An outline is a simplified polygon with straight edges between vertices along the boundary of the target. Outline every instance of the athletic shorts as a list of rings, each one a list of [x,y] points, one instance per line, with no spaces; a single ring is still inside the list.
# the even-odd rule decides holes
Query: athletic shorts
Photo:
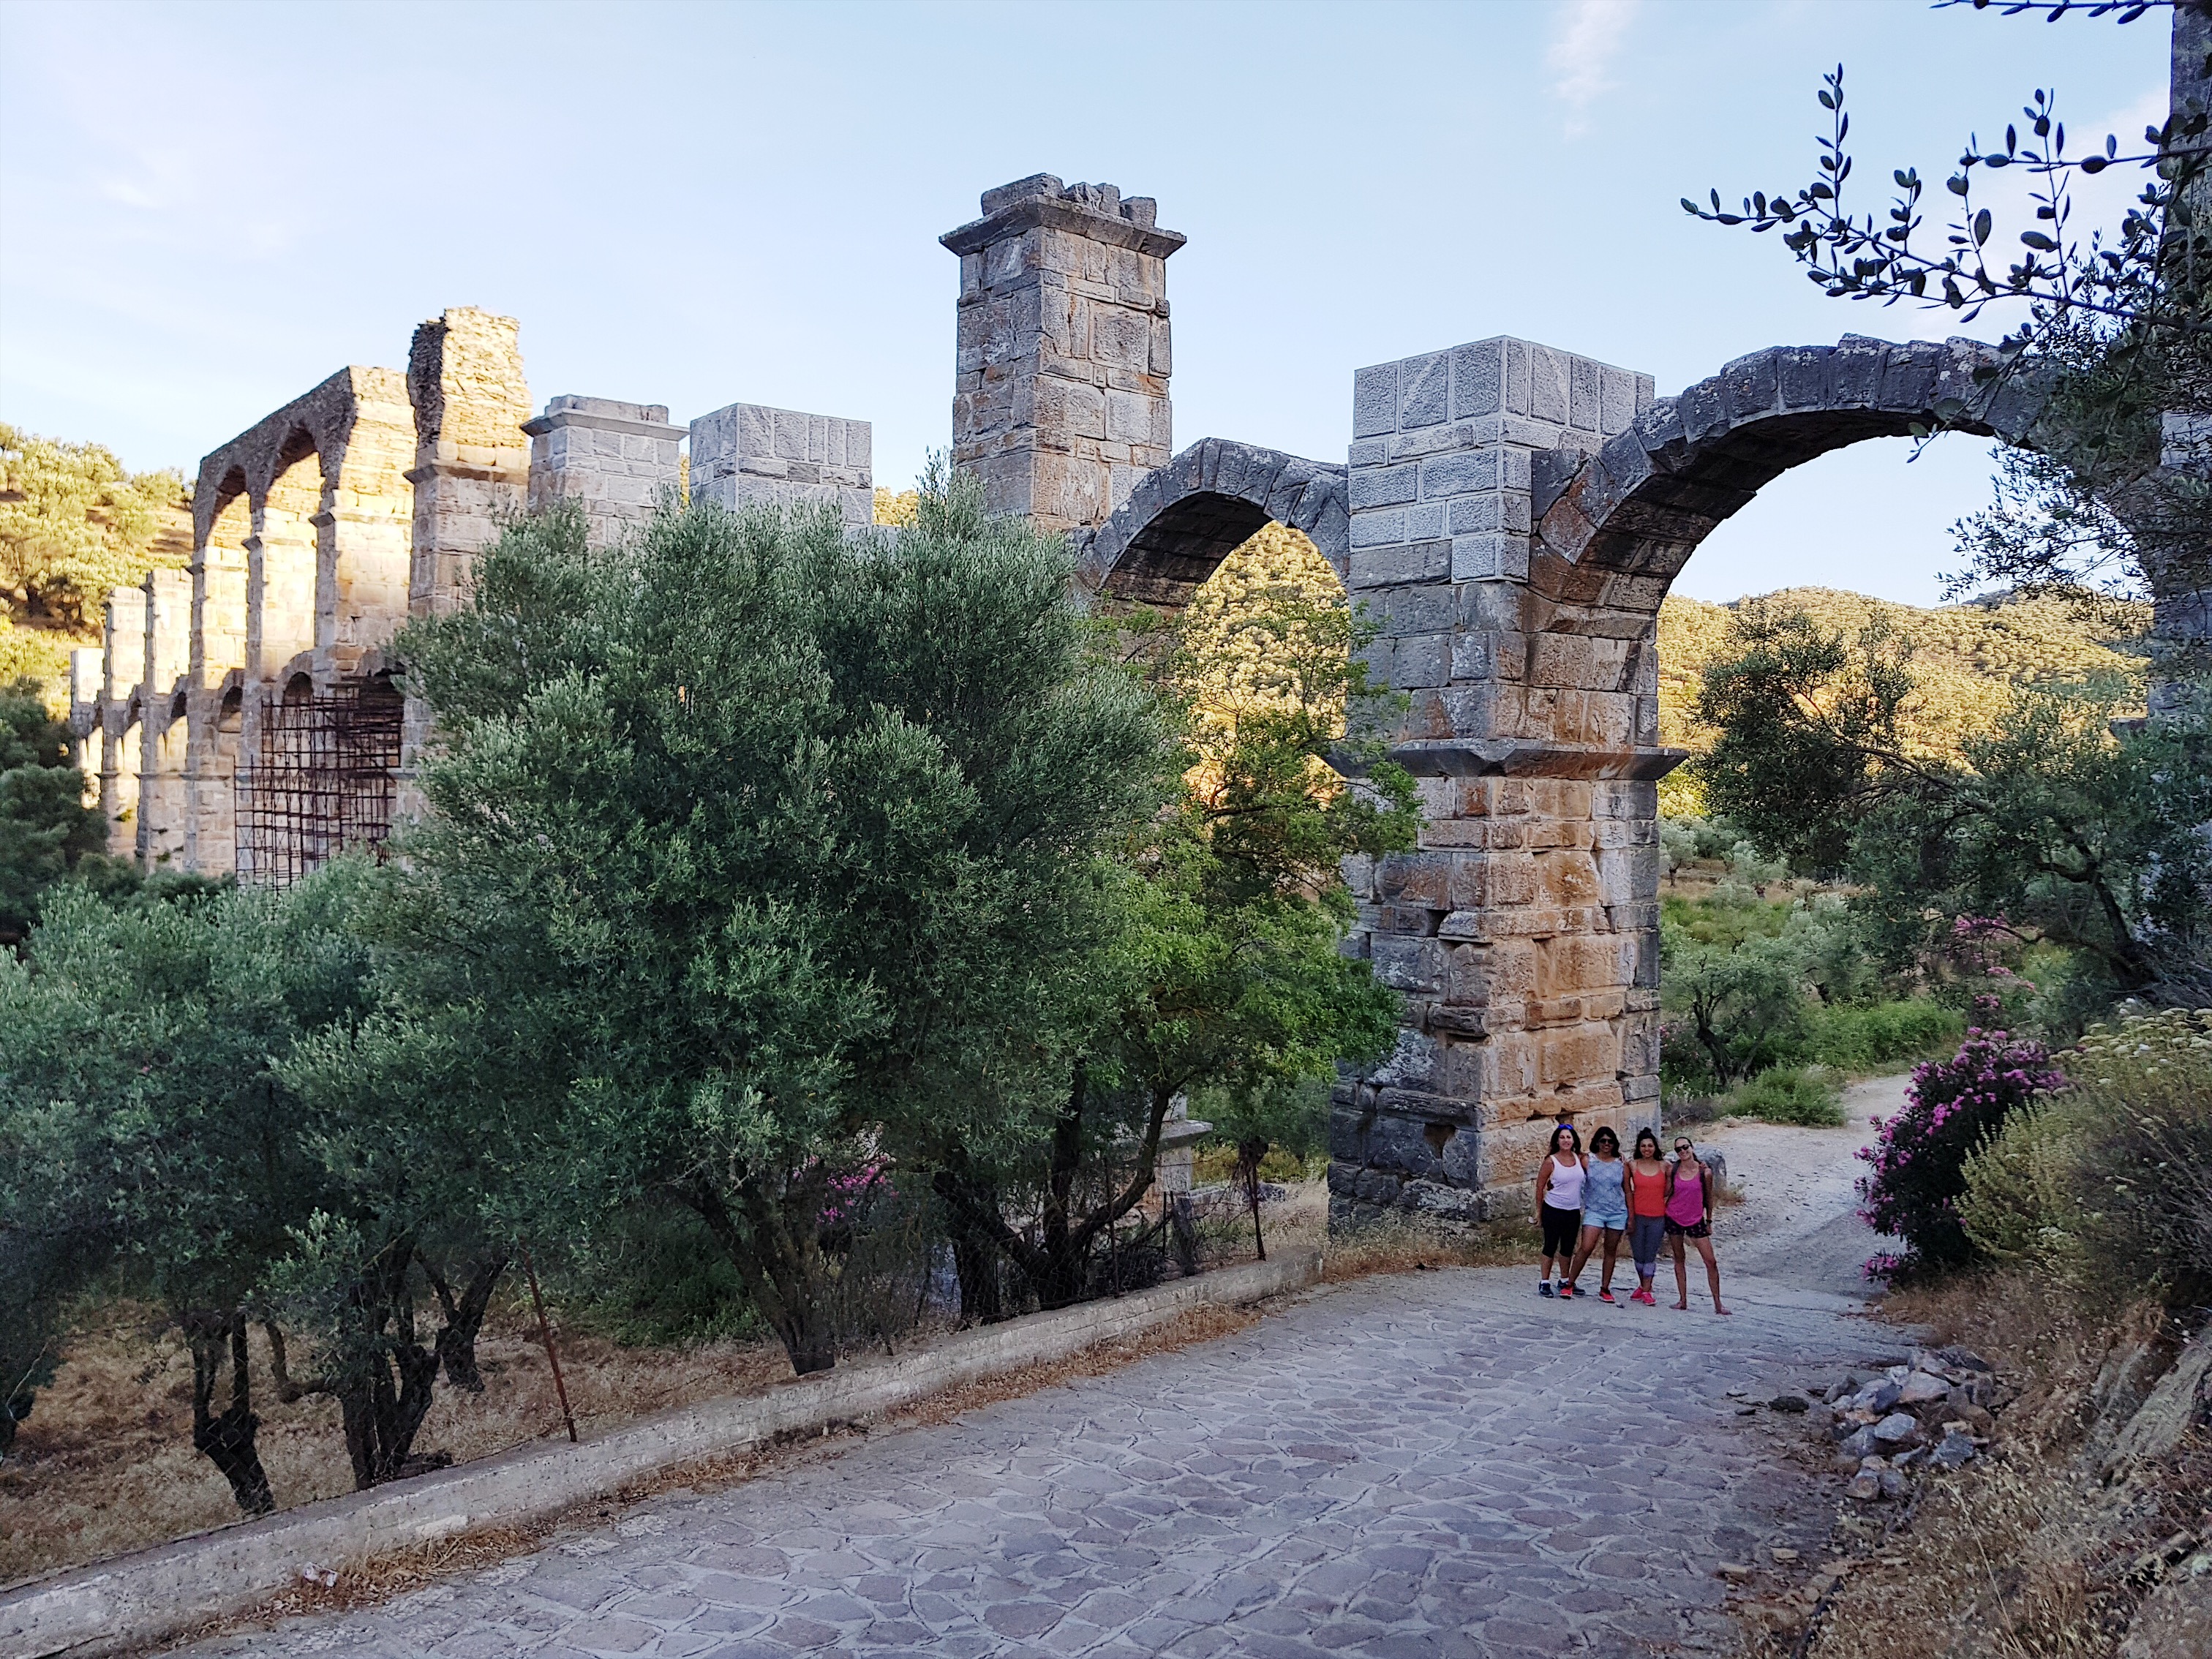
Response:
[[[1626,1206],[1607,1211],[1587,1207],[1583,1211],[1583,1225],[1586,1228],[1595,1227],[1616,1231],[1626,1231],[1629,1225],[1629,1215]]]
[[[1547,1202],[1540,1206],[1543,1234],[1543,1255],[1571,1257],[1578,1240],[1582,1224],[1582,1211],[1560,1209]]]
[[[1668,1217],[1665,1221],[1665,1233],[1670,1237],[1678,1236],[1692,1239],[1709,1238],[1711,1235],[1710,1223],[1703,1219],[1692,1224],[1683,1224]]]
[[[1663,1216],[1638,1216],[1634,1218],[1631,1233],[1632,1253],[1640,1273],[1649,1277],[1656,1269],[1664,1236]]]

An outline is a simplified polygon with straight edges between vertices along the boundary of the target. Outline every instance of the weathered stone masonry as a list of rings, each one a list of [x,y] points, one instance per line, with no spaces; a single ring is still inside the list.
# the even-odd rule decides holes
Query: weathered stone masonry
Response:
[[[1417,777],[1426,816],[1417,851],[1349,868],[1360,909],[1350,948],[1406,999],[1401,1041],[1385,1065],[1340,1085],[1333,1104],[1331,1192],[1340,1211],[1410,1210],[1462,1220],[1522,1206],[1553,1121],[1635,1128],[1658,1113],[1656,781],[1680,757],[1657,746],[1656,614],[1668,585],[1704,537],[1783,471],[1845,443],[1903,432],[1961,406],[1968,429],[2032,441],[2039,408],[2032,385],[1975,380],[1990,350],[1972,341],[1899,345],[1868,339],[1753,353],[1669,399],[1645,375],[1515,338],[1491,337],[1357,371],[1342,463],[1215,437],[1173,451],[1166,260],[1184,244],[1145,198],[1041,174],[983,193],[981,217],[941,239],[960,259],[952,452],[995,507],[1071,534],[1085,585],[1114,599],[1180,606],[1232,550],[1271,520],[1305,532],[1381,629],[1370,666],[1409,702],[1391,753]],[[687,444],[693,495],[732,506],[827,504],[854,527],[869,520],[872,453],[868,423],[736,402],[682,425],[661,405],[564,395],[532,415],[514,319],[456,307],[416,330],[405,370],[349,368],[206,457],[198,473],[191,567],[112,594],[101,656],[72,663],[72,715],[118,852],[280,883],[406,817],[427,720],[393,692],[388,642],[406,616],[446,612],[461,600],[473,556],[524,507],[574,501],[597,542],[619,536],[680,483]],[[2160,628],[2175,631],[2206,613],[2202,594],[2160,592]],[[2176,105],[2202,94],[2200,59],[2176,52]]]
[[[670,422],[665,406],[562,395],[532,416],[515,320],[457,307],[416,330],[405,369],[347,368],[205,457],[197,477],[191,566],[109,595],[103,648],[72,663],[72,717],[114,850],[144,862],[283,884],[351,845],[374,844],[420,803],[411,789],[412,762],[427,736],[427,715],[397,693],[386,647],[407,616],[448,612],[461,600],[472,559],[514,513],[568,500],[579,504],[595,542],[617,538],[680,486],[685,441],[705,462],[704,495],[730,505],[829,501],[849,522],[865,522],[872,489],[868,423],[733,404],[687,428]]]

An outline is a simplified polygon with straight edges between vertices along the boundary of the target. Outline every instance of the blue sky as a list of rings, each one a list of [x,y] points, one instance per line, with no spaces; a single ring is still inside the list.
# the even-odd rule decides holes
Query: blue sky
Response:
[[[1039,170],[1158,198],[1161,222],[1191,239],[1170,264],[1177,446],[1216,434],[1341,459],[1356,367],[1503,332],[1652,372],[1666,394],[1765,344],[1954,333],[1949,318],[1826,301],[1772,242],[1691,222],[1679,198],[1796,185],[1810,176],[1820,73],[1844,62],[1864,183],[1908,161],[1939,179],[1971,126],[1993,136],[2035,87],[2057,83],[2075,147],[2163,115],[2165,22],[2035,21],[1894,0],[1560,0],[1558,3],[1170,4],[41,4],[0,6],[0,416],[46,434],[106,441],[133,466],[181,466],[349,362],[401,367],[413,324],[453,303],[518,315],[535,402],[569,392],[668,404],[679,421],[740,398],[873,421],[878,483],[902,483],[948,438],[957,263],[934,239],[974,215],[981,189]],[[1786,475],[1702,548],[1677,586],[1708,599],[1814,582],[1932,603],[1952,558],[1949,524],[1987,498],[1986,447],[1948,439],[1908,466],[1905,441],[1863,445]]]

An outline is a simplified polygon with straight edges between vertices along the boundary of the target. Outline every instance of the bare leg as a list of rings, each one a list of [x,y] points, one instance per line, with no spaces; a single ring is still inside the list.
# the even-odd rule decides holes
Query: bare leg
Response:
[[[1678,1300],[1674,1306],[1677,1310],[1686,1310],[1687,1306],[1686,1249],[1683,1235],[1677,1233],[1670,1236],[1668,1242],[1671,1248],[1674,1272],[1678,1291]]]
[[[1603,1232],[1603,1249],[1601,1282],[1601,1288],[1602,1292],[1610,1293],[1622,1236],[1619,1230],[1606,1228]],[[1589,1246],[1585,1243],[1584,1249],[1586,1253]]]
[[[1600,1234],[1600,1229],[1586,1225],[1582,1231],[1567,1275],[1568,1282],[1571,1285],[1578,1280],[1579,1274],[1589,1259]]]
[[[1720,1294],[1720,1275],[1716,1256],[1710,1238],[1701,1238],[1695,1241],[1705,1264],[1716,1314],[1727,1315],[1732,1312],[1723,1305]]]

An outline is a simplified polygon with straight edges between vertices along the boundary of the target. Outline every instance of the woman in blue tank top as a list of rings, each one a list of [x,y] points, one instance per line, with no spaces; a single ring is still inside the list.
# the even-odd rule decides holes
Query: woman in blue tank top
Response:
[[[1579,1244],[1568,1273],[1568,1285],[1573,1290],[1578,1274],[1601,1239],[1603,1250],[1600,1300],[1611,1304],[1616,1301],[1610,1289],[1620,1242],[1629,1225],[1625,1163],[1617,1133],[1611,1127],[1599,1127],[1591,1138],[1583,1189],[1583,1213]]]

